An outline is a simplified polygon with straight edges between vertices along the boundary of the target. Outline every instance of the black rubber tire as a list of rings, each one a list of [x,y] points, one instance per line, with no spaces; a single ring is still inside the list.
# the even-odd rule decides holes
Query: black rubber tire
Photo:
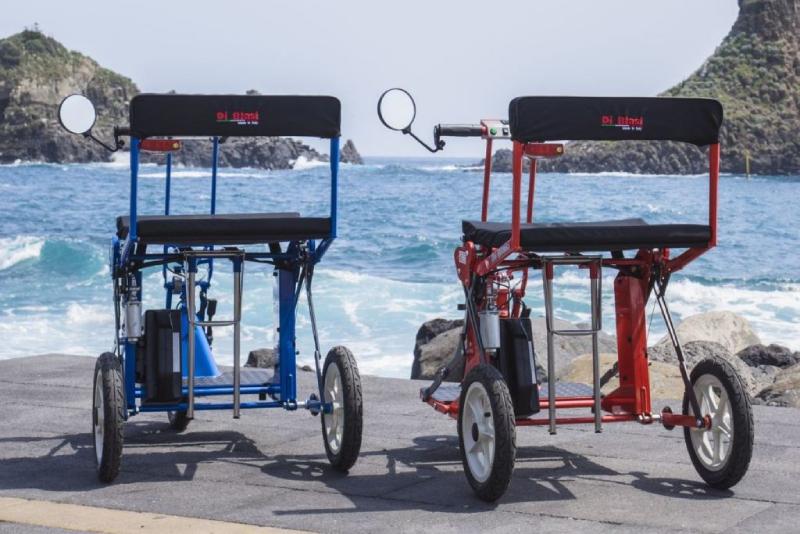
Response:
[[[185,411],[179,411],[175,412],[171,411],[167,412],[169,424],[171,429],[179,433],[185,431],[189,424],[191,420],[187,416]]]
[[[458,421],[458,434],[462,463],[467,478],[476,495],[483,501],[494,502],[505,493],[512,479],[516,454],[516,435],[514,409],[508,387],[501,373],[493,366],[486,364],[479,364],[470,371],[462,383]],[[469,466],[466,454],[462,429],[463,408],[470,385],[476,382],[481,383],[488,394],[493,417],[495,436],[495,452],[491,472],[486,481],[481,482],[474,478]]]
[[[716,471],[708,470],[697,456],[691,441],[689,427],[684,427],[685,442],[692,462],[699,475],[712,488],[723,490],[730,488],[739,482],[747,471],[751,460],[754,440],[754,424],[751,403],[741,379],[731,364],[720,358],[713,357],[701,360],[691,371],[690,378],[693,386],[701,376],[709,374],[717,378],[726,390],[731,405],[733,422],[733,441],[731,453],[723,468]],[[692,413],[687,394],[683,401],[683,414]]]
[[[112,482],[117,476],[120,469],[123,446],[123,426],[125,419],[125,401],[123,385],[122,368],[119,360],[114,353],[104,353],[96,360],[92,393],[93,404],[92,415],[92,432],[95,454],[96,467],[99,480],[106,483]],[[97,412],[95,400],[95,393],[99,380],[101,385],[103,405],[103,438],[101,459],[97,462],[97,443],[95,439],[94,428],[97,422]]]
[[[333,365],[337,366],[342,380],[344,420],[342,440],[338,452],[332,451],[325,434],[325,416],[321,417],[323,440],[327,456],[334,469],[346,473],[356,462],[361,449],[363,425],[363,397],[360,377],[355,359],[350,350],[343,346],[336,346],[329,351],[326,357],[323,368],[323,385],[329,367]]]

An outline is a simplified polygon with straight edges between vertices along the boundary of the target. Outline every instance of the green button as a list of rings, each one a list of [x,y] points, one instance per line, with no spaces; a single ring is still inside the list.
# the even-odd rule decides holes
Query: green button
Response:
[[[497,131],[496,128],[491,128],[490,131],[491,135],[496,135]]]

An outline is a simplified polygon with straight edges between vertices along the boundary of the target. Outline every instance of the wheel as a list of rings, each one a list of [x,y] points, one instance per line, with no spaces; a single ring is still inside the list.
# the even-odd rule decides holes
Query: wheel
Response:
[[[191,420],[187,417],[185,411],[170,411],[167,412],[170,428],[177,432],[181,432],[185,431],[189,424]]]
[[[702,414],[711,416],[711,429],[700,429],[684,427],[684,434],[687,447],[692,463],[703,480],[710,486],[717,489],[727,489],[738,483],[747,471],[752,455],[754,435],[754,427],[752,411],[749,399],[741,380],[732,366],[727,362],[718,358],[708,358],[701,361],[693,368],[690,377]],[[686,394],[683,401],[683,413],[693,414]]]
[[[498,370],[488,364],[481,364],[471,370],[462,384],[458,422],[458,433],[462,461],[468,481],[479,498],[492,503],[503,495],[510,483],[513,474],[516,452],[514,411],[507,384]]]
[[[323,370],[323,402],[333,404],[332,413],[323,413],[321,420],[326,453],[331,464],[336,470],[347,472],[355,463],[361,448],[363,422],[362,391],[360,377],[354,357],[348,349],[342,346],[331,348],[325,359]]]
[[[97,473],[100,480],[107,483],[113,481],[119,473],[123,446],[123,425],[125,418],[125,408],[122,371],[120,361],[114,353],[104,353],[97,359],[94,373],[93,398],[93,427],[94,445]]]

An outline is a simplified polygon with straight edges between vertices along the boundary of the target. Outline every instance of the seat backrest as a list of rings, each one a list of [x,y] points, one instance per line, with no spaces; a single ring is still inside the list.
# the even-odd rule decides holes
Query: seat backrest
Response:
[[[524,143],[563,140],[668,140],[684,142],[702,146],[718,143],[723,114],[722,106],[717,100],[702,98],[640,97],[588,97],[531,96],[514,98],[509,105],[509,118],[512,140]]]
[[[331,96],[259,95],[192,95],[170,94],[139,94],[130,101],[130,129],[132,135],[141,139],[154,136],[252,137],[257,136],[302,136],[326,138],[340,137],[340,101]]]

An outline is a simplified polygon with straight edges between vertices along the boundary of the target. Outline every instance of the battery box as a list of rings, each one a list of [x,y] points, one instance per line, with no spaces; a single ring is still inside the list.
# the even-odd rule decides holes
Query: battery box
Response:
[[[497,358],[496,364],[508,385],[514,408],[515,416],[520,417],[528,416],[539,412],[539,392],[535,372],[536,364],[533,343],[531,321],[525,317],[521,319],[500,319],[501,335],[501,345]]]
[[[144,315],[144,345],[139,352],[139,359],[143,364],[141,371],[144,388],[143,404],[179,403],[182,399],[181,338],[181,314],[179,310],[147,310]]]

